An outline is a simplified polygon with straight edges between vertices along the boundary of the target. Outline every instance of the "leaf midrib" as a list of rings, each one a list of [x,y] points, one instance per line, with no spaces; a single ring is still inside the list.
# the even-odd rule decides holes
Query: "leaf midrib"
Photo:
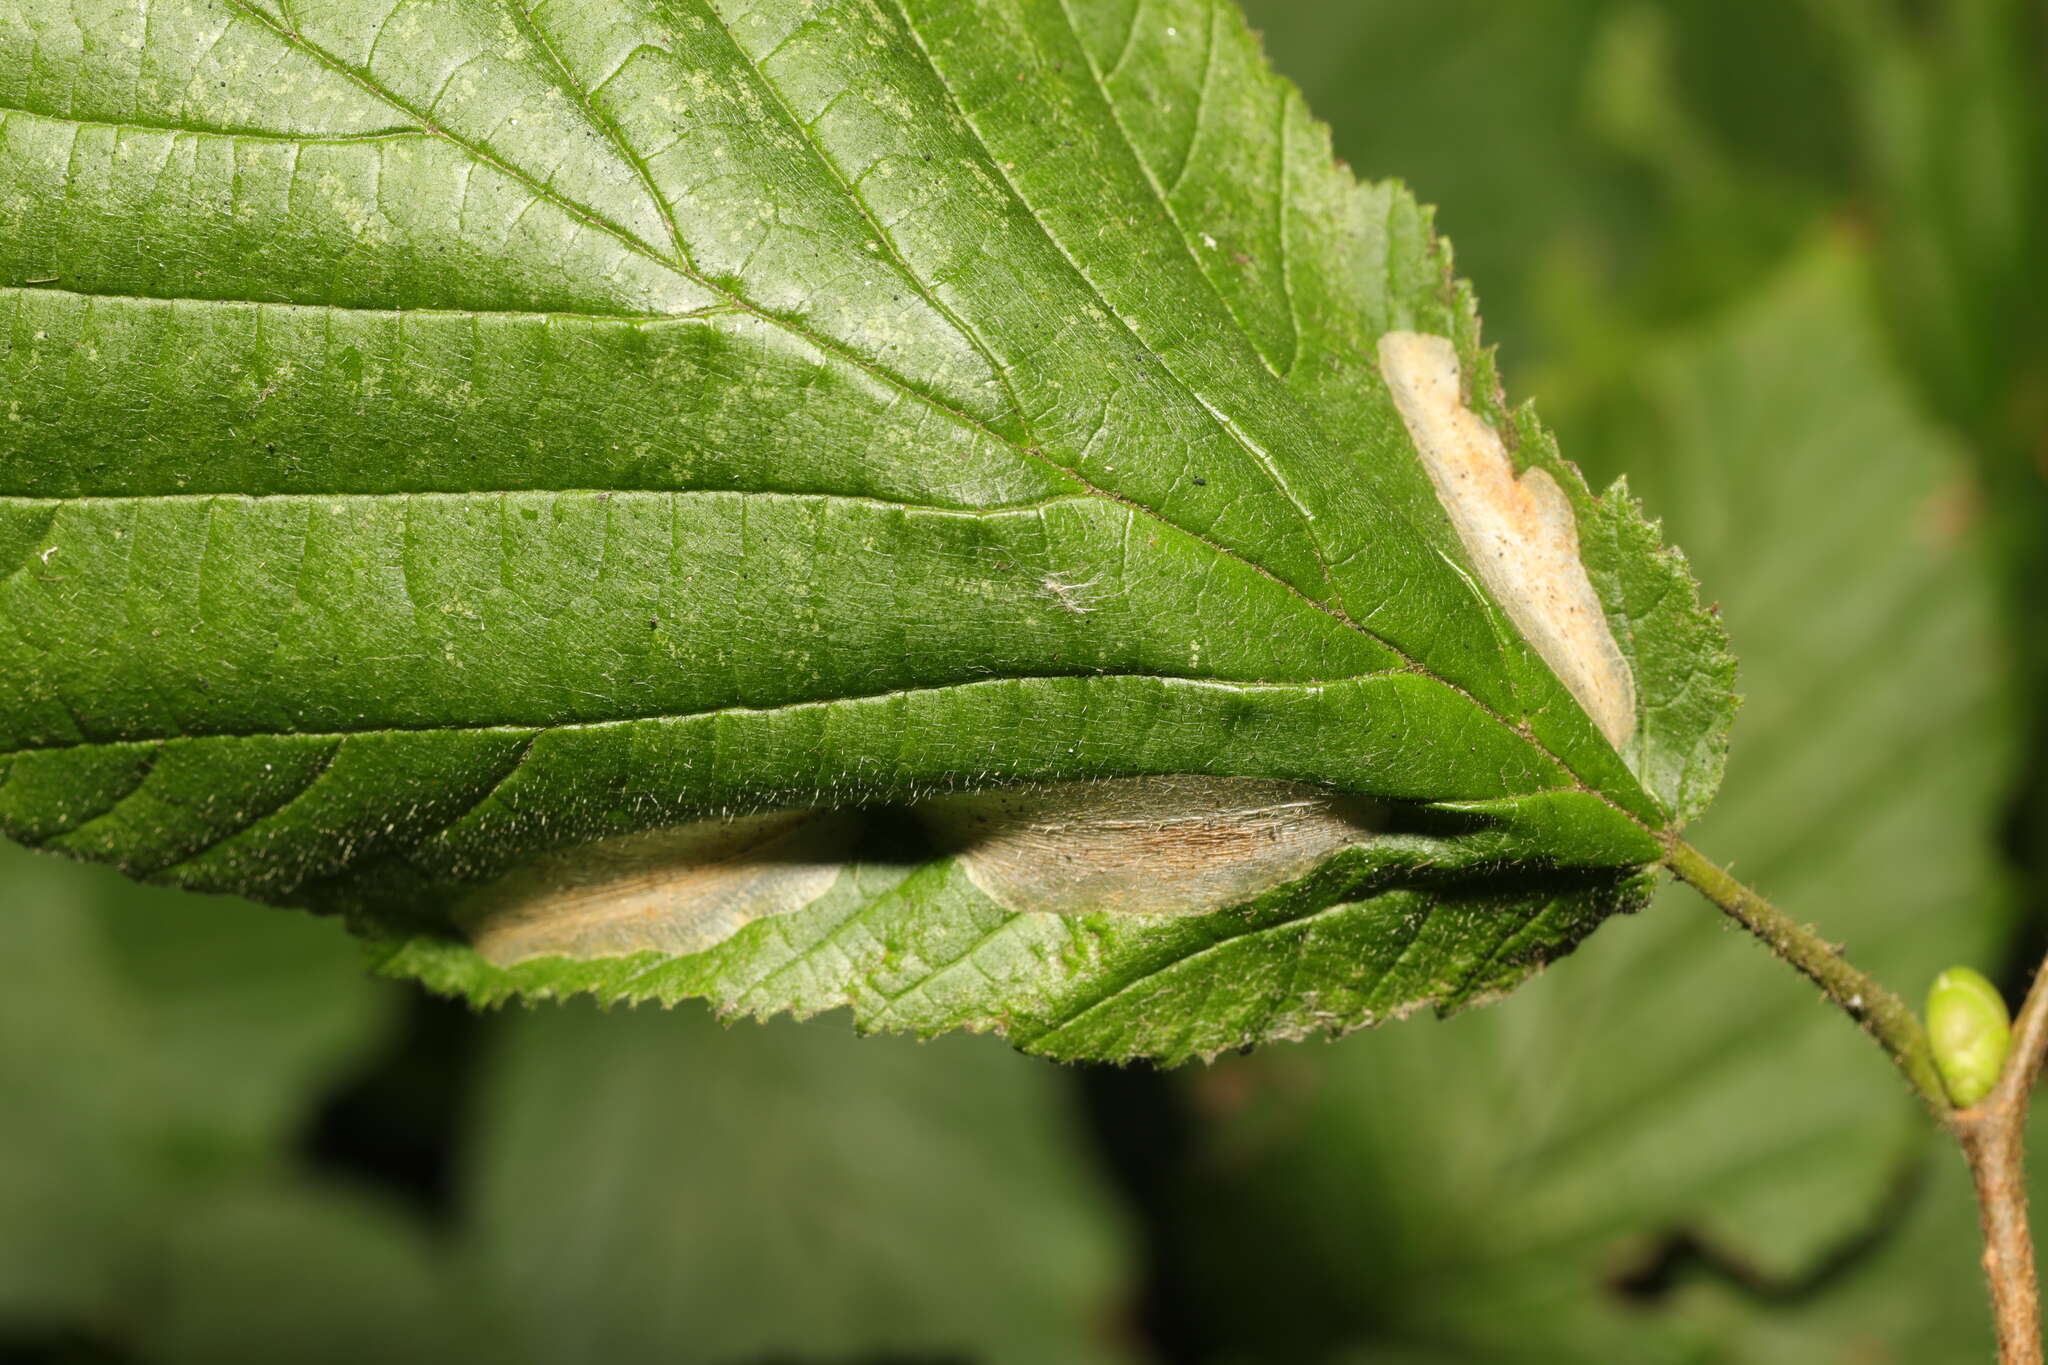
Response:
[[[0,284],[0,297],[28,295],[57,295],[114,303],[163,304],[200,307],[213,306],[330,312],[388,317],[401,322],[410,317],[454,317],[477,321],[550,319],[633,326],[691,323],[746,311],[737,305],[723,301],[698,308],[664,312],[597,312],[569,309],[466,308],[449,306],[375,307],[350,304],[205,295],[154,294],[60,287],[53,283]],[[239,139],[243,134],[225,134]]]
[[[281,738],[340,739],[400,734],[578,732],[657,722],[695,720],[728,715],[774,715],[802,709],[870,703],[974,687],[989,687],[1048,681],[1140,681],[1198,688],[1249,692],[1316,691],[1416,672],[1412,668],[1394,667],[1307,681],[1265,681],[1122,671],[1017,672],[929,685],[893,688],[877,692],[806,698],[766,706],[730,705],[691,711],[658,711],[575,721],[490,721],[371,725],[359,728],[214,730],[128,738],[23,744],[0,752],[0,760],[30,753],[59,752],[86,747],[109,749],[233,739]],[[1542,788],[1543,793],[1569,788]],[[1514,727],[1498,722],[1521,737]]]
[[[73,124],[83,128],[102,128],[143,133],[163,133],[201,137],[223,137],[262,143],[278,143],[296,146],[369,143],[382,141],[433,138],[434,131],[418,126],[408,126],[354,133],[298,134],[214,127],[166,120],[120,119],[99,119],[12,104],[0,104],[0,117],[11,115]]]

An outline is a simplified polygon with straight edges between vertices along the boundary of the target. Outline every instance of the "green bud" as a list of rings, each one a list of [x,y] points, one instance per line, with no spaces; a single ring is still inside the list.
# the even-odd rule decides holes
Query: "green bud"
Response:
[[[2010,1046],[2010,1018],[2005,1000],[1995,986],[1980,973],[1968,967],[1954,967],[1939,974],[1929,993],[1926,1015],[1934,1061],[1952,1103],[1964,1109],[1977,1103],[1994,1088]]]

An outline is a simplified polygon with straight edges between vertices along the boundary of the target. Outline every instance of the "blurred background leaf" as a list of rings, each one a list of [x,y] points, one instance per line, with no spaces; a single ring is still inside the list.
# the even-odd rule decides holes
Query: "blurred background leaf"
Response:
[[[836,1021],[723,1031],[700,1015],[552,1010],[477,1017],[368,978],[339,930],[294,916],[155,893],[12,849],[0,857],[0,903],[17,937],[0,966],[0,1358],[29,1361],[966,1362],[1977,1361],[1987,1350],[1972,1217],[1960,1161],[1925,1135],[1879,1055],[1758,949],[1681,896],[1617,924],[1506,1005],[1180,1073],[1052,1069],[985,1041],[854,1040]],[[1697,837],[1912,997],[1949,961],[1978,961],[2017,988],[2048,937],[2048,355],[2048,125],[2042,9],[2027,0],[1251,0],[1251,16],[1362,176],[1406,178],[1459,246],[1515,397],[1536,397],[1567,452],[1600,481],[1624,472],[1727,609],[1748,695],[1723,799]]]
[[[132,887],[9,848],[1,872],[13,945],[0,962],[0,1230],[0,1312],[12,1323],[119,1338],[137,1314],[149,1315],[181,1225],[221,1202],[290,1182],[276,1160],[317,1087],[376,1047],[390,1020],[388,991],[363,976],[330,927],[245,906]]]
[[[1717,1300],[1704,1316],[1669,1291],[1697,1271],[1749,1290],[1763,1319],[1818,1305],[1920,1195],[1932,1135],[1882,1055],[1753,941],[1723,929],[1686,888],[1670,887],[1648,913],[1611,926],[1542,980],[1493,1008],[1388,1032],[1304,1072],[1298,1055],[1268,1050],[1186,1078],[1186,1104],[1210,1117],[1174,1205],[1189,1210],[1186,1247],[1210,1249],[1190,1273],[1214,1280],[1227,1332],[1268,1343],[1315,1322],[1333,1338],[1388,1335],[1468,1348],[1472,1360],[1768,1358]],[[1916,994],[1948,962],[1999,960],[2011,923],[1993,836],[2014,747],[1988,576],[1968,540],[1967,464],[1955,443],[1915,414],[1882,354],[1861,254],[1835,239],[1811,247],[1729,316],[1640,351],[1632,400],[1603,427],[1706,581],[1720,586],[1731,631],[1743,642],[1745,706],[1726,790],[1696,836],[1767,892],[1813,916],[1880,977]],[[1897,1359],[1975,1359],[1983,1352],[1977,1331],[1964,1331]],[[1249,1273],[1235,1253],[1254,1225],[1289,1251]],[[1328,1343],[1306,1338],[1263,1359],[1317,1359]],[[1789,1360],[1843,1358],[1802,1340]],[[1347,1294],[1326,1280],[1332,1273],[1365,1281]],[[1220,1291],[1257,1273],[1254,1293]],[[1915,1311],[1945,1307],[1905,1294]]]
[[[583,1005],[507,1018],[470,1121],[472,1211],[463,1254],[498,1291],[525,1359],[542,1362],[912,1359],[1103,1362],[1115,1360],[1129,1278],[1122,1225],[1077,1139],[1080,1116],[1059,1072],[988,1038],[855,1038],[839,1019],[721,1027],[701,1009],[601,1012]]]

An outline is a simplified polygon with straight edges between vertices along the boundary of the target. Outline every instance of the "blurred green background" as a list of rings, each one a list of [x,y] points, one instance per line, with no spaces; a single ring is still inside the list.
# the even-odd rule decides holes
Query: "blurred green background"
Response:
[[[841,1020],[725,1029],[698,1011],[514,1010],[484,1017],[369,977],[338,927],[230,902],[177,897],[11,848],[0,854],[0,900],[14,944],[0,959],[0,1360],[45,1362],[436,1361],[867,1365],[900,1362],[1973,1362],[1989,1352],[1966,1180],[1872,1047],[1700,901],[1667,895],[1497,1007],[1170,1073],[1050,1067],[985,1038],[855,1040]],[[1431,203],[1479,291],[1513,396],[1532,398],[1597,484],[1625,472],[1725,610],[1748,698],[1724,795],[1696,839],[1915,999],[1942,965],[1970,960],[2021,989],[2048,932],[2048,53],[2039,4],[1990,0],[1254,0],[1251,18],[1362,176],[1400,175]]]

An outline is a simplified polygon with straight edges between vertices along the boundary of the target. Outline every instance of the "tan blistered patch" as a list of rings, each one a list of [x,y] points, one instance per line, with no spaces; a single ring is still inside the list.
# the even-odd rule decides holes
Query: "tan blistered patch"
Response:
[[[1310,871],[1340,849],[1367,841],[1384,823],[1385,808],[1378,803],[1277,780],[1170,775],[1079,783],[1028,785],[939,798],[921,804],[918,812],[979,888],[1010,911],[1197,914],[1236,904]]]
[[[1517,477],[1498,432],[1463,403],[1459,360],[1451,340],[1416,332],[1388,332],[1378,343],[1381,373],[1450,519],[1485,585],[1525,639],[1549,665],[1616,749],[1634,734],[1637,701],[1631,669],[1619,649],[1580,558],[1575,516],[1566,494],[1547,470],[1533,466]]]
[[[677,955],[705,951],[754,920],[795,911],[819,897],[836,880],[859,827],[855,813],[805,811],[711,820],[600,841],[544,856],[464,899],[456,919],[484,958],[500,966],[549,954],[588,959],[652,950]]]

